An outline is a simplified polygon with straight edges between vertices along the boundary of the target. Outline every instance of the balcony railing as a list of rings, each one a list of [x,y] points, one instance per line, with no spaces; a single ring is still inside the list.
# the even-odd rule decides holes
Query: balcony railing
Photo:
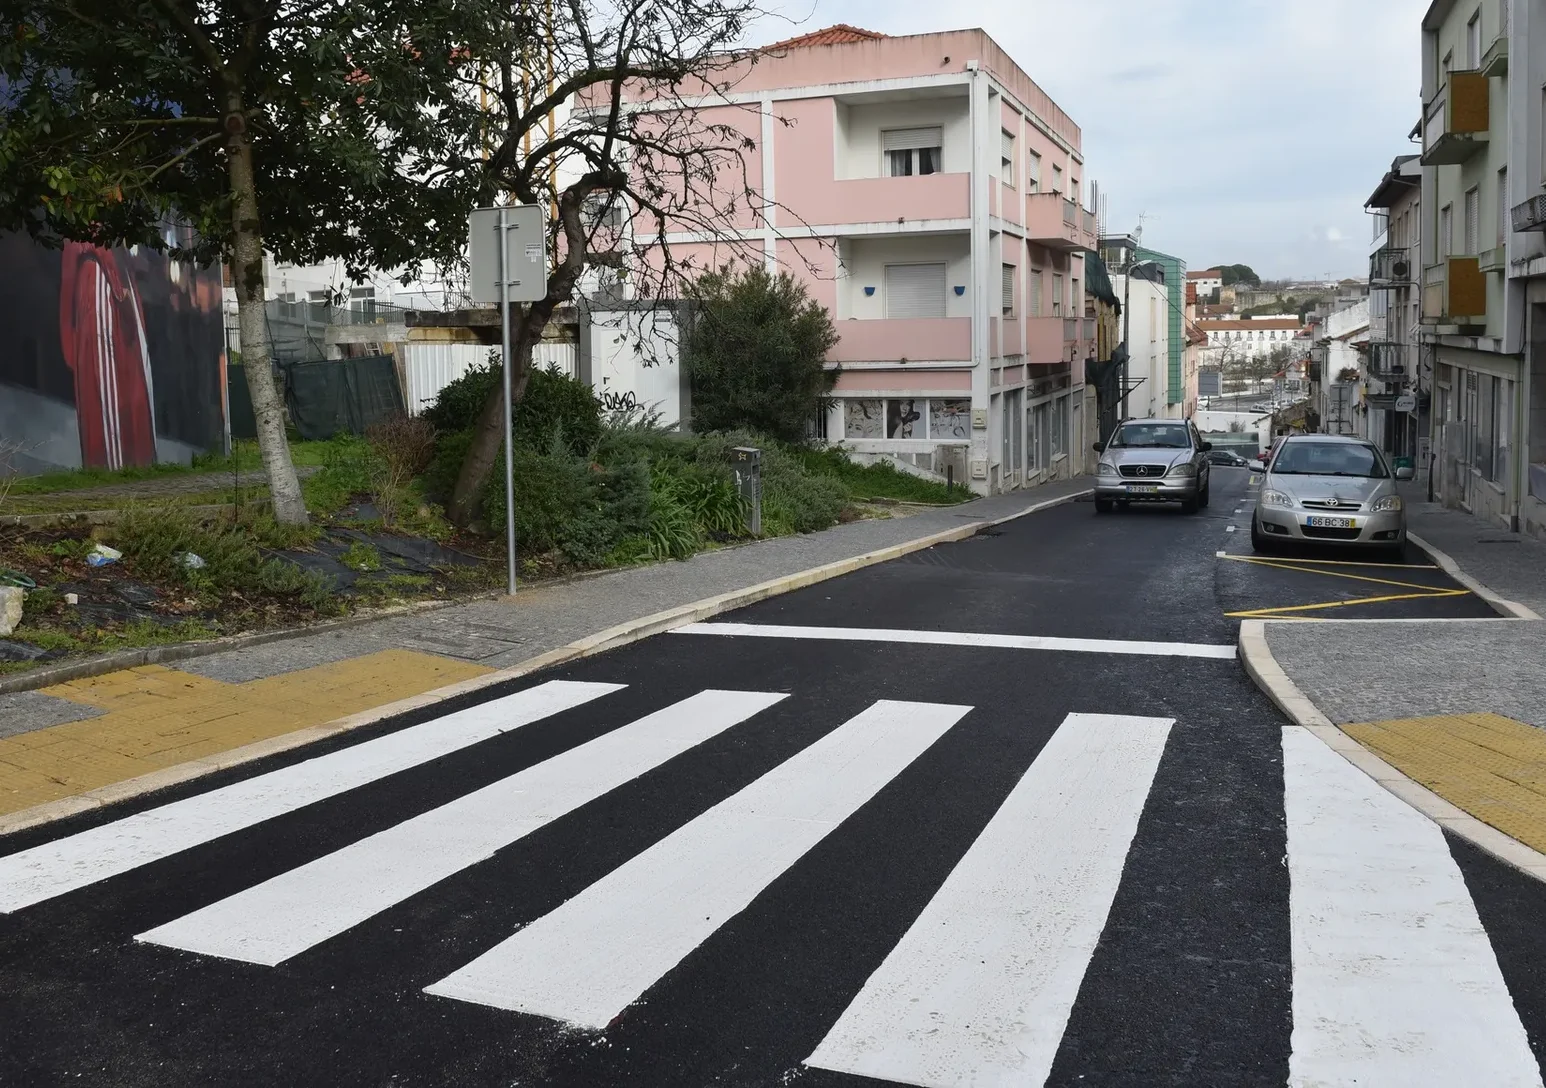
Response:
[[[1485,325],[1487,316],[1486,281],[1477,256],[1451,256],[1441,263],[1425,267],[1421,313],[1423,323],[1432,325],[1473,326]]]
[[[1063,337],[1065,343],[1079,340],[1081,330],[1082,320],[1075,318],[1064,318]]]
[[[1082,211],[1082,221],[1083,229],[1087,234],[1094,235],[1096,232],[1096,217],[1093,211],[1086,209]]]
[[[1488,142],[1490,125],[1490,82],[1481,71],[1454,71],[1424,109],[1422,165],[1450,165],[1466,162]]]
[[[1410,375],[1408,356],[1408,345],[1401,343],[1376,341],[1369,344],[1369,354],[1368,371],[1372,376],[1383,381],[1405,381]]]
[[[1097,243],[1093,232],[1093,216],[1085,218],[1078,204],[1055,193],[1031,194],[1026,200],[1027,232],[1031,241],[1052,249],[1068,251],[1092,247]]]
[[[1509,43],[1507,20],[1508,0],[1501,5],[1502,21],[1499,33],[1489,46],[1481,58],[1480,71],[1489,78],[1503,77],[1508,73]]]

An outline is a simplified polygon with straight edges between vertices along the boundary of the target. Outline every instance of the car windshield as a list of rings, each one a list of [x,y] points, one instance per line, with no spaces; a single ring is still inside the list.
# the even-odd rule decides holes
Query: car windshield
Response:
[[[1113,436],[1109,444],[1110,448],[1160,448],[1183,449],[1191,446],[1186,426],[1171,424],[1124,424]]]
[[[1354,443],[1311,442],[1287,442],[1278,453],[1271,466],[1272,474],[1283,474],[1356,477],[1363,478],[1385,478],[1388,474],[1378,453],[1372,446]]]

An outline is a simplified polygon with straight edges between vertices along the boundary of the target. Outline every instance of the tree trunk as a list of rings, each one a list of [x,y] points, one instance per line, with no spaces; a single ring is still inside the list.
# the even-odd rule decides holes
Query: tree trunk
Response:
[[[495,470],[504,434],[503,382],[493,389],[483,405],[476,423],[472,441],[462,463],[449,505],[448,516],[453,523],[464,528],[479,516],[484,487]],[[519,403],[529,376],[533,345],[554,306],[548,305],[539,320],[533,312],[545,304],[539,302],[512,328],[510,365],[512,404]],[[538,321],[535,334],[530,330],[534,320]]]
[[[273,380],[263,281],[263,247],[256,193],[251,139],[246,127],[243,103],[240,94],[232,93],[227,96],[228,171],[233,220],[232,269],[237,301],[242,357],[256,422],[257,438],[272,499],[274,515],[282,525],[307,525],[308,515],[287,442],[283,408]]]

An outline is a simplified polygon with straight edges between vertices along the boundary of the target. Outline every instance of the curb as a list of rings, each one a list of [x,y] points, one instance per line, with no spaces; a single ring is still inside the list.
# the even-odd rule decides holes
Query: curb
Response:
[[[402,714],[628,644],[747,605],[942,544],[965,540],[987,529],[1079,499],[1094,490],[1086,489],[1035,504],[1001,518],[974,520],[968,524],[703,599],[618,625],[503,669],[315,726],[308,727],[201,759],[185,762],[83,793],[0,816],[0,835],[47,823],[293,749]],[[315,634],[318,628],[309,628],[300,633]]]
[[[1493,857],[1542,882],[1546,882],[1546,855],[1482,822],[1404,774],[1333,724],[1286,674],[1270,651],[1265,635],[1265,620],[1243,620],[1240,627],[1239,657],[1248,675],[1294,724],[1307,730],[1400,799]]]
[[[1424,552],[1448,575],[1484,601],[1505,617],[1527,620],[1540,621],[1542,617],[1529,608],[1506,599],[1463,571],[1453,559],[1437,547],[1409,531],[1406,538]]]

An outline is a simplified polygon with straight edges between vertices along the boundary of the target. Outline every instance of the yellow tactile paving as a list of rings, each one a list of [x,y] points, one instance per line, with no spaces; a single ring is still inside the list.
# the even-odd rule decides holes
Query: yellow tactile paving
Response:
[[[227,684],[159,665],[145,666],[43,689],[44,693],[108,711],[99,717],[38,730],[0,740],[0,815],[73,795],[358,712],[490,672],[485,667],[425,653],[391,650],[240,684]]]
[[[1496,714],[1470,713],[1345,725],[1344,731],[1413,779],[1465,811],[1539,851],[1546,851],[1546,731]]]

